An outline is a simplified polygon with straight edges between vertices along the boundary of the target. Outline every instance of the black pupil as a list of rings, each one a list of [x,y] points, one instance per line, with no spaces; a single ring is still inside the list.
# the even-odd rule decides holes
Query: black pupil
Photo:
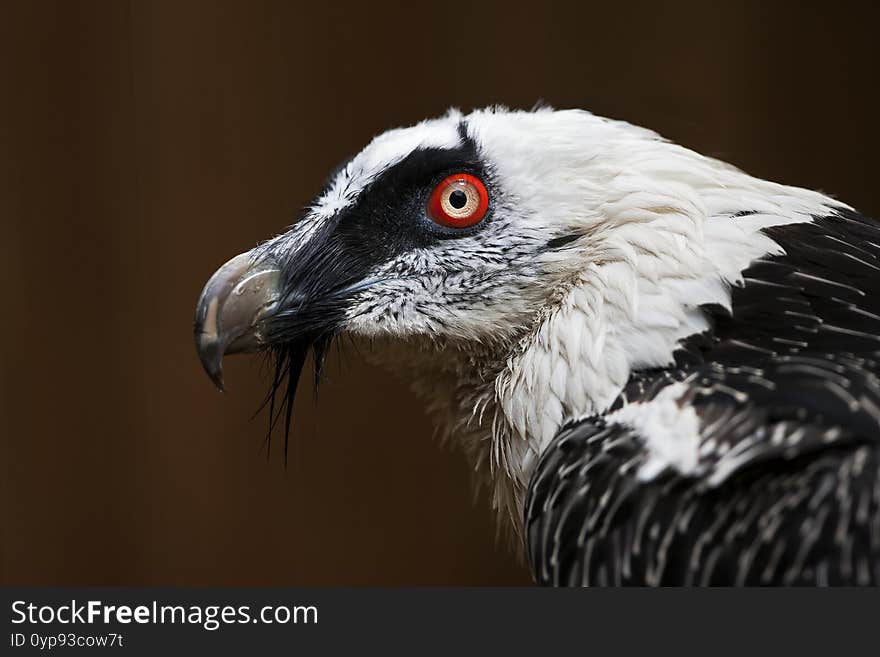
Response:
[[[448,196],[448,201],[451,206],[456,209],[461,209],[466,205],[467,201],[467,195],[461,190],[455,190]]]

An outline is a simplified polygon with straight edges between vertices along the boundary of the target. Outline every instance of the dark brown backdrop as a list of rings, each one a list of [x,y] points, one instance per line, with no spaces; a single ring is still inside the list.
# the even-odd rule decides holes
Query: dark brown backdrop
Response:
[[[277,454],[268,462],[260,449],[264,421],[248,422],[264,390],[255,361],[227,361],[229,395],[219,395],[202,374],[191,343],[192,307],[205,279],[225,259],[280,231],[316,190],[333,164],[356,151],[376,132],[446,110],[498,103],[527,108],[540,98],[561,107],[578,106],[653,127],[669,137],[775,180],[826,190],[875,215],[879,214],[876,12],[838,3],[822,10],[777,3],[577,3],[566,7],[544,3],[434,3],[415,10],[402,3],[119,2],[21,2],[0,4],[0,274],[0,385],[2,582],[26,584],[509,584],[529,582],[526,570],[497,545],[486,499],[472,505],[467,468],[458,454],[433,444],[431,428],[405,387],[355,361],[330,368],[331,380],[316,407],[307,394],[300,398],[291,463],[285,471]]]

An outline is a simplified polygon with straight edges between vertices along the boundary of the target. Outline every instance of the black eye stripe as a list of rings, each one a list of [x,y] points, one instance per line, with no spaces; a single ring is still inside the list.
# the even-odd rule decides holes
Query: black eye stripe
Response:
[[[362,280],[379,266],[411,250],[430,247],[442,241],[472,234],[480,228],[452,230],[439,226],[426,216],[426,206],[429,196],[438,183],[453,173],[467,172],[485,182],[487,177],[483,164],[478,157],[476,145],[460,126],[459,133],[465,136],[456,148],[418,148],[380,174],[359,193],[354,203],[326,220],[314,236],[282,264],[287,299],[291,305],[290,317],[285,316],[285,329],[289,329],[294,315],[299,323],[325,325],[341,320],[347,300],[338,293]],[[460,189],[451,194],[462,194],[465,206],[468,197]],[[281,322],[272,327],[281,330]]]

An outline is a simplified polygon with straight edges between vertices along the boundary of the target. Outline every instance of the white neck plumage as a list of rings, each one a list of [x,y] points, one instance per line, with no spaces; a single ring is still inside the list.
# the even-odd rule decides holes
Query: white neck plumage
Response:
[[[711,303],[730,308],[730,286],[742,283],[742,272],[755,258],[783,252],[761,229],[778,225],[806,222],[841,205],[821,194],[753,178],[725,164],[664,141],[651,141],[649,149],[641,142],[637,156],[628,152],[623,174],[608,177],[600,199],[592,199],[592,211],[570,218],[568,229],[580,236],[558,252],[547,256],[545,267],[558,283],[526,334],[478,354],[465,348],[418,347],[414,383],[447,436],[461,441],[477,468],[492,485],[494,506],[519,529],[526,487],[538,457],[566,421],[605,411],[616,398],[632,373],[638,369],[671,366],[678,341],[710,328],[700,306]]]

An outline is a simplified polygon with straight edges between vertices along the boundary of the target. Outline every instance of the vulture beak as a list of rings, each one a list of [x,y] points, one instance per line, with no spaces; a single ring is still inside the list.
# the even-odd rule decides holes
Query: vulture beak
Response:
[[[257,351],[264,345],[263,320],[270,316],[278,305],[280,272],[277,264],[268,259],[256,259],[251,252],[246,252],[231,259],[217,270],[205,285],[196,307],[194,327],[194,335],[197,351],[203,367],[216,386],[223,392],[222,359],[225,354]]]

